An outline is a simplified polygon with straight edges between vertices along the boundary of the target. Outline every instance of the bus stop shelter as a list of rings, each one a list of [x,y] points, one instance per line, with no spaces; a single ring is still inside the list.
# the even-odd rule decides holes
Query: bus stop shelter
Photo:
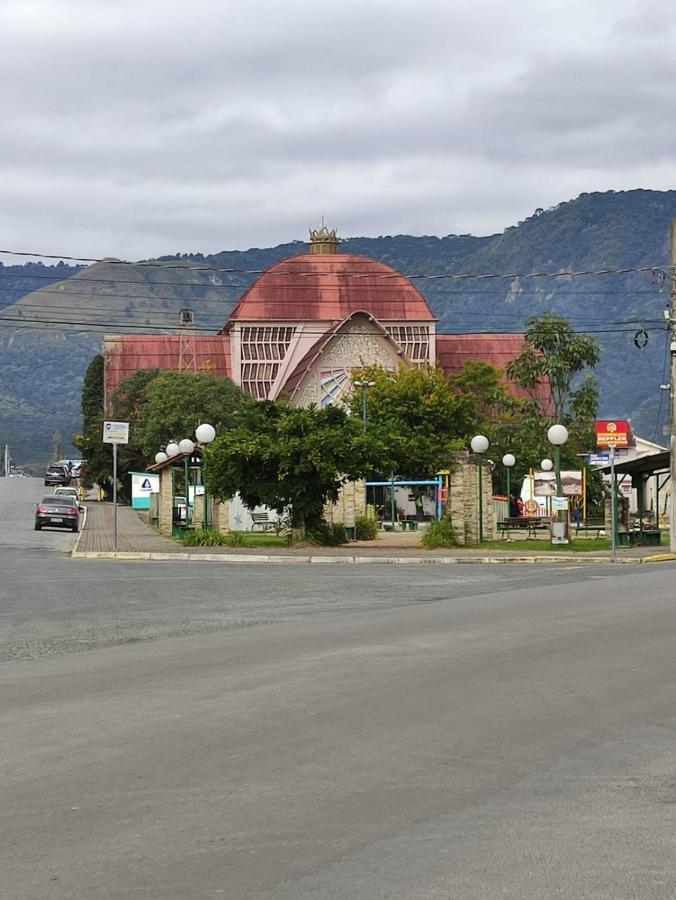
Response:
[[[638,523],[639,532],[644,530],[644,510],[645,487],[650,478],[655,478],[655,487],[654,494],[656,499],[655,520],[655,527],[659,528],[660,493],[665,493],[665,487],[670,481],[670,450],[648,455],[623,462],[615,462],[614,469],[616,479],[622,479],[628,476],[631,478],[632,486],[637,491]],[[673,529],[673,491],[670,485],[669,496],[669,519],[670,529]],[[611,466],[605,466],[600,469],[605,474],[611,474]]]

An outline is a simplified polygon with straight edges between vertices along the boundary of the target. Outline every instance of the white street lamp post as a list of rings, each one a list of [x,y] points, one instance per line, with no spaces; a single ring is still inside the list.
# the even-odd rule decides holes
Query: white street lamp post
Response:
[[[554,446],[555,453],[556,493],[557,498],[562,498],[561,467],[561,446],[565,444],[568,439],[569,435],[567,428],[560,424],[554,424],[548,429],[547,436],[548,441]],[[559,526],[556,536],[552,531],[552,541],[556,540],[557,543],[567,543],[568,539],[565,530],[565,519],[563,514],[563,510],[557,508],[556,524]]]
[[[186,525],[187,527],[190,517],[189,475],[189,470],[190,456],[194,450],[194,442],[188,438],[184,438],[179,442],[178,446],[180,454],[184,455],[184,481],[186,497]]]
[[[363,422],[364,430],[366,430],[367,416],[367,407],[368,399],[367,401],[368,389],[375,386],[375,381],[355,380],[352,385],[362,389],[362,402]]]
[[[478,480],[479,526],[479,543],[483,543],[483,502],[482,479],[482,466],[483,462],[482,457],[489,447],[489,439],[485,436],[480,434],[474,436],[471,440],[470,445],[473,452],[477,458]]]
[[[506,471],[506,491],[508,503],[508,516],[509,514],[509,506],[511,494],[511,470],[516,462],[515,456],[511,453],[506,453],[502,458],[502,463]]]
[[[202,423],[196,428],[195,435],[197,442],[203,445],[208,445],[215,439],[216,435],[214,427],[207,423]],[[202,462],[202,477],[204,492],[204,527],[205,531],[209,529],[208,514],[208,499],[206,481],[204,473],[204,459]]]

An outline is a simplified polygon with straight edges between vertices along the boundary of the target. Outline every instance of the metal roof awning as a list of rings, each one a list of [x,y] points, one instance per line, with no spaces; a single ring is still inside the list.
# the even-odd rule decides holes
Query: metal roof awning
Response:
[[[616,474],[620,475],[624,474],[635,475],[650,475],[660,473],[668,472],[670,467],[670,451],[667,450],[659,453],[647,455],[639,458],[615,464],[614,469]],[[602,473],[611,473],[611,468],[609,465],[601,468]]]

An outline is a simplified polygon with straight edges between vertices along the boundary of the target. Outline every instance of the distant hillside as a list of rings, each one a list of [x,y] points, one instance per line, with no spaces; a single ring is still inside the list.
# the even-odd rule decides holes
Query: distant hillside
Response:
[[[194,309],[198,330],[215,331],[255,275],[243,273],[203,272],[181,268],[197,265],[258,271],[289,255],[304,252],[306,243],[298,241],[272,248],[162,257],[157,266],[129,266],[105,261],[84,269],[34,264],[0,267],[0,442],[8,441],[21,461],[46,459],[53,429],[70,436],[79,426],[79,394],[83,372],[105,333],[175,330],[181,307]],[[444,331],[501,331],[522,329],[526,317],[551,309],[568,316],[578,329],[595,335],[604,348],[598,371],[602,394],[601,413],[610,416],[630,415],[641,434],[661,441],[667,405],[658,385],[664,380],[666,337],[662,313],[669,297],[660,281],[648,273],[581,278],[413,280],[431,303]],[[668,265],[669,223],[676,214],[676,192],[633,191],[586,194],[548,210],[539,210],[523,222],[493,236],[412,237],[404,235],[344,240],[341,249],[378,259],[409,275],[520,273]],[[633,346],[634,333],[642,327],[649,333],[649,343],[642,351]]]

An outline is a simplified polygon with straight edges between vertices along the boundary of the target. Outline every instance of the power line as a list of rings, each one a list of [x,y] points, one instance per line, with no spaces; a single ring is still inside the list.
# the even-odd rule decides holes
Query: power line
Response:
[[[564,270],[556,272],[488,273],[420,273],[410,274],[394,272],[315,271],[275,271],[275,276],[315,277],[322,275],[333,277],[398,279],[402,278],[430,280],[498,279],[575,277],[626,274],[644,272],[666,276],[668,272],[668,267],[657,265],[647,266],[580,270],[582,271]],[[143,261],[135,262],[106,258],[77,257],[61,254],[47,254],[35,252],[0,249],[0,255],[5,255],[93,263],[149,268],[178,269],[188,271],[198,271],[261,275],[270,269],[247,269],[240,267],[219,267],[155,261]],[[289,263],[295,257],[291,256],[282,261]],[[370,262],[375,262],[365,257]]]
[[[138,306],[131,304],[134,308],[125,314],[128,319],[153,314],[163,317],[158,327],[166,325],[167,312],[161,309],[152,309],[155,304],[168,302],[169,298],[130,298],[138,301]],[[36,313],[48,313],[59,310],[74,311],[71,303],[62,304],[50,303],[43,304],[31,303],[18,306],[19,310],[26,315],[16,316],[21,319]],[[474,311],[455,315],[455,319],[461,318],[470,319],[477,318],[522,320],[524,315],[515,310],[507,312],[490,312]],[[82,307],[84,313],[121,313],[120,304],[111,303],[106,305],[98,304],[88,304]],[[653,319],[639,316],[631,319],[620,319],[616,324],[663,324],[663,319],[658,317]],[[583,324],[614,324],[605,317],[586,318],[572,317],[568,320]],[[216,318],[221,314],[215,310],[207,315]],[[114,299],[126,299],[128,295],[117,295]],[[4,309],[13,312],[13,304]],[[59,299],[68,299],[64,294],[59,294]],[[6,315],[0,309],[0,320]],[[102,296],[87,294],[93,298]],[[203,303],[211,303],[209,299]]]
[[[131,323],[127,321],[115,322],[101,322],[94,320],[37,319],[29,320],[22,317],[0,316],[0,325],[7,323],[18,323],[19,327],[23,325],[32,328],[44,328],[51,325],[58,325],[63,329],[70,328],[114,329],[141,328],[141,329],[158,328],[152,323]],[[619,323],[618,327],[612,327],[586,328],[582,333],[590,334],[619,333],[630,333],[634,331],[636,323]],[[303,329],[302,335],[324,337],[328,330],[316,331]],[[195,329],[207,335],[216,336],[213,330],[205,327],[199,327]],[[497,334],[491,331],[475,331],[466,333],[489,336]],[[350,334],[373,335],[373,331],[351,331]],[[497,333],[505,335],[522,336],[522,331]],[[533,332],[533,334],[551,334],[551,331]],[[464,332],[446,332],[446,334],[461,334]],[[647,322],[644,318],[637,321],[641,323]]]
[[[10,272],[6,268],[0,268],[0,277],[34,280],[47,280],[53,283],[79,284],[85,282],[116,285],[121,284],[137,284],[147,286],[158,286],[169,288],[198,287],[212,290],[236,288],[241,287],[245,289],[253,283],[251,278],[244,280],[242,284],[234,284],[230,282],[223,284],[201,281],[178,282],[143,279],[126,279],[114,277],[96,277],[83,275],[81,270],[63,278],[48,275]],[[624,290],[610,289],[603,290],[595,288],[589,291],[579,291],[571,289],[558,293],[557,297],[569,294],[628,294],[661,292],[659,285],[657,288]],[[448,291],[448,293],[456,293],[460,296],[468,293],[493,294],[491,290],[464,287],[455,291]],[[293,285],[286,285],[298,290],[312,291],[329,285],[300,283]],[[392,290],[386,285],[371,285],[369,290]],[[341,289],[363,290],[361,287],[347,285]],[[561,274],[538,275],[535,277],[561,277]],[[439,288],[434,286],[434,293],[446,293]],[[484,277],[479,275],[464,275],[463,278]],[[521,286],[516,294],[527,293]],[[513,277],[498,274],[486,277]],[[16,288],[0,288],[5,291],[16,291]],[[345,272],[340,274],[351,278],[352,273]],[[653,275],[657,271],[650,268],[646,270]],[[616,274],[619,270],[613,270],[604,274]],[[287,278],[298,273],[284,273]],[[260,289],[273,290],[261,284]],[[429,277],[450,277],[452,276],[431,275]],[[320,276],[331,273],[310,273]],[[36,288],[41,292],[46,292],[44,288]],[[374,273],[375,277],[384,273]],[[580,278],[585,273],[580,273]]]

